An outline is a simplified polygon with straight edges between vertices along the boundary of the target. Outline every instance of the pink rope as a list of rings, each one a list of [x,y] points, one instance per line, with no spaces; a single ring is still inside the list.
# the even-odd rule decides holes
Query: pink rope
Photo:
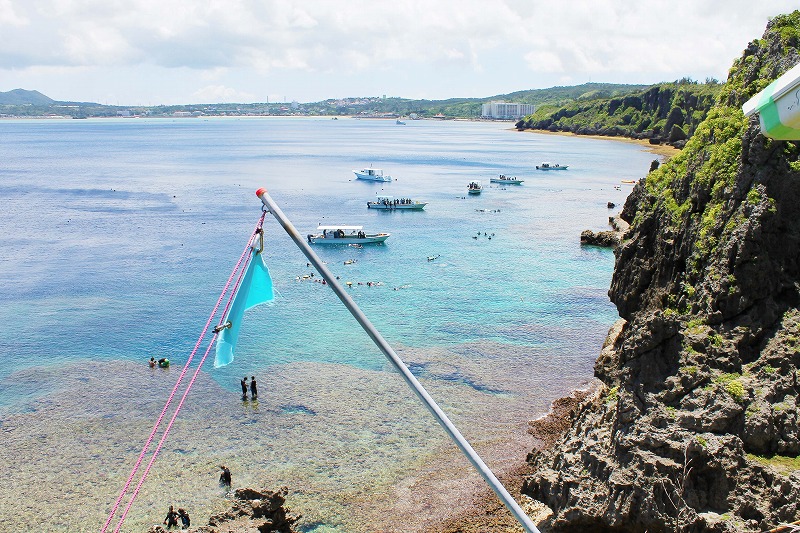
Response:
[[[179,403],[172,417],[168,423],[161,438],[156,447],[151,458],[146,467],[128,503],[121,516],[117,527],[114,529],[114,533],[119,533],[124,521],[146,478],[152,466],[166,439],[177,416],[209,353],[218,333],[214,333],[208,346]]]
[[[194,357],[204,338],[235,275],[245,258],[249,261],[249,249],[257,232],[262,226],[266,213],[263,212],[256,227],[226,283],[200,335],[197,342],[179,376],[137,460],[106,521],[99,532],[106,533],[106,532],[133,480],[173,399],[182,381],[185,376]],[[122,517],[116,531],[118,531],[135,495],[130,501]],[[227,303],[225,313],[229,308],[235,291],[233,291]],[[236,283],[237,287],[241,279],[242,273]],[[195,378],[193,377],[191,382],[193,383]]]
[[[163,433],[128,503],[121,516],[114,533],[119,533],[120,529],[150,470],[157,456],[166,440],[171,428],[181,409],[185,400],[199,373],[219,333],[215,332],[201,360],[186,389]],[[231,292],[219,325],[222,325],[249,264],[252,255],[248,255],[242,267],[234,288]]]

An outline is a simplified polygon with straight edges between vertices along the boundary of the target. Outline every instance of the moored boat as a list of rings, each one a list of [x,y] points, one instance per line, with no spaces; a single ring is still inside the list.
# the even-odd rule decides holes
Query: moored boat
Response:
[[[367,168],[360,170],[353,170],[357,178],[363,180],[385,182],[391,182],[392,180],[391,176],[384,175],[382,169]]]
[[[512,177],[501,174],[499,177],[494,177],[489,180],[494,183],[514,184],[516,185],[521,184],[525,181],[514,177]]]
[[[422,210],[428,203],[406,198],[395,198],[391,196],[378,196],[375,201],[367,201],[367,207],[372,209],[395,210]]]
[[[327,225],[317,227],[318,234],[308,234],[307,239],[310,244],[338,244],[345,245],[354,244],[383,243],[391,234],[385,233],[368,234],[364,232],[362,226],[339,226]]]
[[[480,194],[483,188],[481,182],[477,180],[474,180],[468,183],[468,193],[471,194]]]
[[[547,162],[544,162],[540,165],[536,166],[536,169],[541,170],[566,170],[568,167],[568,165],[563,165],[555,164]]]

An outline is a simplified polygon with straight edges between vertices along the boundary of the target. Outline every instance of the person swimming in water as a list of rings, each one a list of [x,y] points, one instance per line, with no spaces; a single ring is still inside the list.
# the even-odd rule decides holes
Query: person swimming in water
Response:
[[[250,386],[251,396],[253,400],[256,400],[258,395],[257,385],[255,376],[252,376]]]

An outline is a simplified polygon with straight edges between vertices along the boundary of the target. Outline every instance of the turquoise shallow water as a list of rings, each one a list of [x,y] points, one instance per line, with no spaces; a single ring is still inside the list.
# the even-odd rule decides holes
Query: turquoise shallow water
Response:
[[[4,351],[15,354],[0,371],[3,375],[28,365],[69,361],[79,358],[143,358],[162,353],[179,362],[193,342],[260,212],[254,189],[265,185],[302,234],[313,230],[318,223],[348,223],[393,233],[385,247],[319,249],[335,273],[355,283],[353,295],[388,339],[421,347],[489,338],[502,343],[547,347],[562,355],[585,349],[587,323],[602,333],[615,314],[605,295],[614,258],[610,252],[576,246],[581,229],[606,227],[607,201],[623,202],[627,187],[619,181],[641,177],[653,156],[632,145],[508,131],[507,124],[416,121],[402,127],[388,121],[307,119],[153,120],[131,119],[115,121],[37,121],[0,123],[3,197],[0,276],[0,318],[17,329],[2,341]],[[309,272],[304,259],[274,221],[267,219],[268,259],[279,295],[275,305],[255,310],[239,349],[238,362],[336,361],[370,367],[381,363],[352,354],[368,351],[366,336],[356,331],[330,291],[312,283],[297,283],[294,278]],[[367,211],[365,201],[380,191],[429,201],[423,213]],[[354,181],[351,169],[373,164],[397,178],[390,185]],[[498,172],[525,178],[523,186],[502,188],[488,182]],[[533,167],[544,159],[572,165],[567,172],[537,172]],[[469,179],[482,179],[487,187],[480,197],[463,197]],[[379,280],[384,286],[365,288],[356,283]],[[3,395],[2,404],[14,403],[14,398]]]
[[[582,229],[606,229],[610,200],[621,206],[631,186],[621,181],[642,178],[655,156],[632,144],[515,132],[505,123],[410,121],[402,127],[389,120],[271,119],[139,119],[63,121],[0,121],[0,228],[0,320],[9,327],[0,340],[6,363],[0,367],[0,415],[18,416],[59,387],[58,369],[117,361],[144,362],[151,356],[168,356],[177,366],[185,361],[261,211],[255,190],[264,185],[302,234],[321,224],[363,224],[366,230],[393,233],[384,246],[314,248],[335,274],[352,283],[351,294],[370,319],[428,384],[450,392],[444,398],[469,433],[474,422],[476,436],[518,430],[536,412],[526,413],[522,404],[540,407],[588,377],[606,331],[618,315],[606,296],[614,261],[611,251],[578,246]],[[247,312],[233,365],[207,373],[223,389],[234,393],[244,374],[295,376],[288,369],[330,364],[380,374],[387,368],[382,356],[326,286],[297,279],[311,272],[302,255],[268,214],[266,256],[277,294],[275,302]],[[307,398],[332,410],[336,405],[295,383],[270,416],[303,415]],[[365,208],[377,192],[430,202],[423,212],[382,212]],[[397,179],[386,184],[356,181],[351,171],[371,164]],[[512,410],[509,418],[492,423],[483,415],[470,419],[468,402]],[[525,179],[524,185],[501,187],[488,181],[500,172]],[[299,476],[329,476],[325,467],[315,474],[289,468],[280,481],[297,485]],[[533,167],[544,160],[571,165],[567,172],[540,172]],[[125,374],[105,376],[104,387],[122,389],[130,385]],[[479,197],[466,196],[466,184],[473,179],[482,180],[486,189]],[[60,424],[89,414],[58,413]],[[305,430],[306,437],[329,428],[322,424]],[[38,372],[50,377],[32,385],[29,376]],[[265,379],[262,386],[282,390],[287,386]],[[341,511],[320,511],[321,522]],[[283,457],[282,466],[299,460]],[[131,466],[122,461],[120,474]]]

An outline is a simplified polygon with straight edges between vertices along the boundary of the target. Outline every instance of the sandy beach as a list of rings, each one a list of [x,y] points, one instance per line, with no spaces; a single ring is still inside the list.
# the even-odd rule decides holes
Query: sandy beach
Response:
[[[522,132],[550,135],[555,135],[609,141],[621,142],[640,145],[647,151],[661,156],[665,158],[673,157],[682,151],[667,144],[656,145],[650,144],[648,140],[633,139],[626,137],[616,137],[596,135],[580,135],[570,132],[553,132],[546,130],[537,130],[527,129]]]

